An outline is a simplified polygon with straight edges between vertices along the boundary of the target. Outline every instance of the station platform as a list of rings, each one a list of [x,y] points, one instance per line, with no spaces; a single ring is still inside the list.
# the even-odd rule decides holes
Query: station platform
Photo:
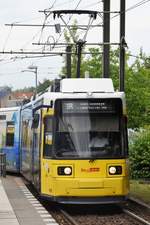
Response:
[[[41,204],[32,194],[25,185],[21,177],[9,176],[8,174],[6,178],[0,177],[0,225],[53,225],[58,225],[58,224],[55,220],[49,213]]]

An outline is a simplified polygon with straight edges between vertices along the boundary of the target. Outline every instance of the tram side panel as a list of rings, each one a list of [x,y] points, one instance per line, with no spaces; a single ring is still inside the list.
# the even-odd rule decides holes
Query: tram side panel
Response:
[[[32,121],[32,108],[30,107],[26,107],[28,108],[22,109],[21,114],[21,140],[20,138],[21,146],[20,148],[21,152],[21,166],[20,170],[22,174],[27,180],[31,181],[32,179],[32,150],[33,140]]]
[[[40,172],[41,174],[40,166],[41,162],[40,161],[40,156],[41,136],[41,126],[42,122],[41,115],[41,109],[38,110],[34,112],[33,108],[30,106],[23,109],[22,108],[21,117],[21,171],[22,175],[34,185],[36,189],[40,192],[40,187],[41,180]]]
[[[20,109],[19,107],[13,108],[1,108],[0,111],[0,152],[2,152],[6,153],[6,170],[12,172],[19,172],[20,168],[20,150],[19,146],[20,126]]]
[[[43,109],[42,112],[42,126],[41,133],[42,131],[41,140],[41,160],[40,158],[41,164],[41,195],[50,197],[51,200],[53,200],[51,197],[53,196],[56,190],[57,189],[53,189],[56,188],[54,183],[55,181],[55,177],[53,180],[52,171],[54,171],[53,161],[55,166],[56,160],[54,160],[52,156],[53,156],[52,150],[53,146],[53,141],[54,135],[53,130],[54,114],[54,110],[51,108],[47,109]],[[57,162],[60,164],[63,162],[59,161]],[[62,183],[60,185],[62,188]]]
[[[41,157],[40,159],[41,153],[41,137],[42,131],[41,133],[42,119],[42,110],[40,109],[38,110],[36,110],[33,114],[32,128],[33,132],[33,140],[32,157],[32,182],[34,186],[35,186],[38,191],[39,193],[41,189]]]

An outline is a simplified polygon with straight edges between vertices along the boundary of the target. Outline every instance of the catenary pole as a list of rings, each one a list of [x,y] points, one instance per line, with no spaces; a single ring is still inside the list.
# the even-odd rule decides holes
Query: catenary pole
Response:
[[[125,89],[125,45],[126,47],[125,38],[125,6],[126,0],[120,0],[120,69],[119,73],[120,87],[120,91],[124,91]]]
[[[110,41],[110,0],[103,0],[103,12],[104,10],[103,17],[103,41],[105,44],[105,42],[109,43]],[[104,45],[103,48],[103,61],[102,65],[103,71],[103,76],[104,78],[108,78],[110,75],[110,54],[109,56],[110,50],[110,45],[108,44],[109,45]]]
[[[70,45],[69,44],[66,48],[66,54],[67,52],[66,57],[66,61],[67,67],[66,65],[67,69],[67,78],[71,78],[71,52],[72,46]]]

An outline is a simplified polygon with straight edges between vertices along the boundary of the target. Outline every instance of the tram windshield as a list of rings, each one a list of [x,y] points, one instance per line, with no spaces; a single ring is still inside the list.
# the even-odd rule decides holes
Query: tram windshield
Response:
[[[122,104],[120,100],[108,99],[91,99],[89,100],[58,100],[56,103],[56,123],[55,142],[54,144],[56,157],[63,158],[111,158],[122,157],[124,153],[124,141],[121,123],[122,108]]]

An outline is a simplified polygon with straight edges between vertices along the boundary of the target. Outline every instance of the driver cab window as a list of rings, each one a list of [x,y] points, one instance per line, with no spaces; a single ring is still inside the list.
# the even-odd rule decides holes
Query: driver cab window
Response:
[[[46,157],[51,157],[52,147],[53,136],[52,133],[52,117],[45,117],[44,120],[44,143],[43,156]]]

